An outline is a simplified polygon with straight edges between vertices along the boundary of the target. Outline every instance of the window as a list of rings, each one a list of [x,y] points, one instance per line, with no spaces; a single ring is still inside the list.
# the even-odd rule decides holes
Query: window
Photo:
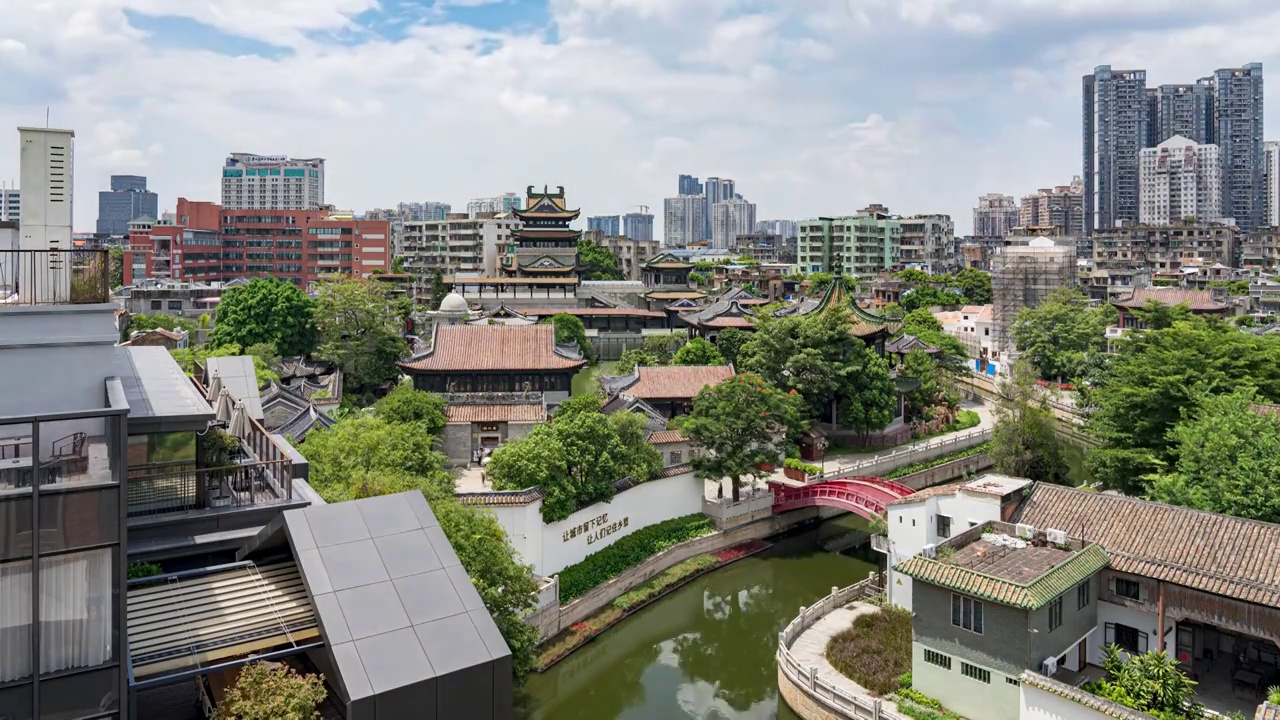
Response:
[[[1062,614],[1063,608],[1062,597],[1060,596],[1049,603],[1049,631],[1051,632],[1062,625]]]
[[[952,625],[979,634],[983,634],[983,603],[970,597],[952,594]]]
[[[670,456],[670,465],[674,466],[682,464],[682,451],[677,450],[675,451],[671,451]]]
[[[167,307],[169,311],[182,311],[183,307],[183,304],[181,300],[171,300],[167,302]]]
[[[984,669],[965,662],[961,662],[961,673],[966,677],[985,683],[990,684],[991,679],[991,675],[990,671]]]
[[[150,309],[156,311],[162,310],[162,301],[158,300],[150,300]]]
[[[951,669],[952,661],[951,657],[926,648],[923,652],[925,662],[941,667],[949,671]]]
[[[940,538],[946,538],[950,537],[951,531],[951,518],[943,515],[938,515],[936,518],[936,524],[937,536]]]
[[[1121,597],[1136,600],[1140,600],[1140,584],[1134,580],[1122,578],[1116,578],[1115,583],[1115,594]]]
[[[1004,681],[1008,684],[1016,687],[1020,687],[1020,679],[1016,677],[1006,676]]]
[[[1148,634],[1135,628],[1116,623],[1107,623],[1105,627],[1104,642],[1109,645],[1113,644],[1131,653],[1145,653],[1148,649]]]
[[[1089,605],[1091,601],[1091,587],[1090,580],[1087,579],[1077,586],[1077,610],[1082,609]]]

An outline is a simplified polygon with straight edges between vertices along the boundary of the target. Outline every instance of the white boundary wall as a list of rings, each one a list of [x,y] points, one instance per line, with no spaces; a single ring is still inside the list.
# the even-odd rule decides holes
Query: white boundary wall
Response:
[[[704,483],[690,472],[649,481],[618,494],[608,502],[597,503],[579,511],[564,520],[547,524],[541,518],[541,499],[522,505],[487,506],[507,533],[521,561],[531,565],[537,575],[550,576],[640,529],[666,520],[703,512]]]

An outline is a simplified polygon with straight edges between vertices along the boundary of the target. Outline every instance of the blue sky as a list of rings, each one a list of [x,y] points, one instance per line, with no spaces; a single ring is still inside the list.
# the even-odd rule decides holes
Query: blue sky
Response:
[[[167,209],[181,196],[216,201],[221,160],[232,150],[328,158],[327,200],[358,211],[413,200],[443,200],[461,208],[469,198],[545,184],[562,185],[586,215],[619,213],[641,204],[659,209],[681,173],[732,177],[763,219],[851,213],[875,201],[903,214],[949,212],[965,234],[977,196],[991,191],[1017,195],[1070,181],[1080,170],[1079,76],[1097,64],[1147,68],[1152,83],[1192,81],[1215,68],[1279,59],[1280,7],[1270,0],[1220,0],[1212,6],[1189,0],[1072,0],[420,0],[46,0],[9,7],[0,29],[1,127],[51,122],[77,130],[76,228],[91,229],[96,212],[95,194],[113,173],[145,173]],[[0,141],[0,181],[17,179],[17,132]]]

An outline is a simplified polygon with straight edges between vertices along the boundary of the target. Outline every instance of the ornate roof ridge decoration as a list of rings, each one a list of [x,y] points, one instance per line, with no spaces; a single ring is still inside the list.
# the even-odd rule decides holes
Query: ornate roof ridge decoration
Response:
[[[498,306],[488,311],[483,311],[472,320],[482,320],[492,318],[507,318],[522,319],[534,322],[530,317],[511,307],[505,304],[505,300],[501,300]]]
[[[927,344],[914,335],[904,333],[886,344],[885,348],[886,352],[897,354],[905,354],[917,350],[930,354],[935,354],[941,351],[940,347]]]
[[[1063,593],[1110,564],[1110,557],[1100,545],[1090,544],[1030,581],[1022,583],[918,555],[911,557],[895,566],[895,570],[916,579],[979,598],[1028,610],[1039,609]]]
[[[661,264],[670,264],[690,268],[694,267],[694,263],[681,258],[670,252],[666,251],[655,256],[642,264],[642,267],[649,267]]]
[[[543,254],[528,262],[520,263],[517,257],[512,260],[518,264],[519,269],[548,270],[553,270],[557,271],[569,269],[576,269],[577,266],[562,262],[560,259],[548,254]]]
[[[565,205],[565,199],[564,186],[557,186],[557,191],[553,193],[549,191],[548,186],[544,185],[543,191],[538,193],[533,185],[528,185],[526,193],[528,207],[524,209],[513,208],[512,212],[517,218],[561,217],[571,220],[577,217],[580,213],[580,209],[568,209]]]

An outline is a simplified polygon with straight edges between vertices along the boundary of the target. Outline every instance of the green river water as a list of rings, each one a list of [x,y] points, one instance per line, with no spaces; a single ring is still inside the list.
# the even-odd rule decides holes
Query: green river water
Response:
[[[775,654],[778,633],[801,608],[828,594],[833,586],[845,586],[865,578],[876,566],[877,556],[866,546],[844,553],[828,553],[818,546],[818,536],[828,537],[866,523],[850,514],[828,521],[819,528],[777,539],[771,549],[700,578],[615,626],[543,674],[533,676],[517,699],[517,716],[525,720],[680,720],[688,717],[703,720],[793,720],[797,717],[778,696]]]

